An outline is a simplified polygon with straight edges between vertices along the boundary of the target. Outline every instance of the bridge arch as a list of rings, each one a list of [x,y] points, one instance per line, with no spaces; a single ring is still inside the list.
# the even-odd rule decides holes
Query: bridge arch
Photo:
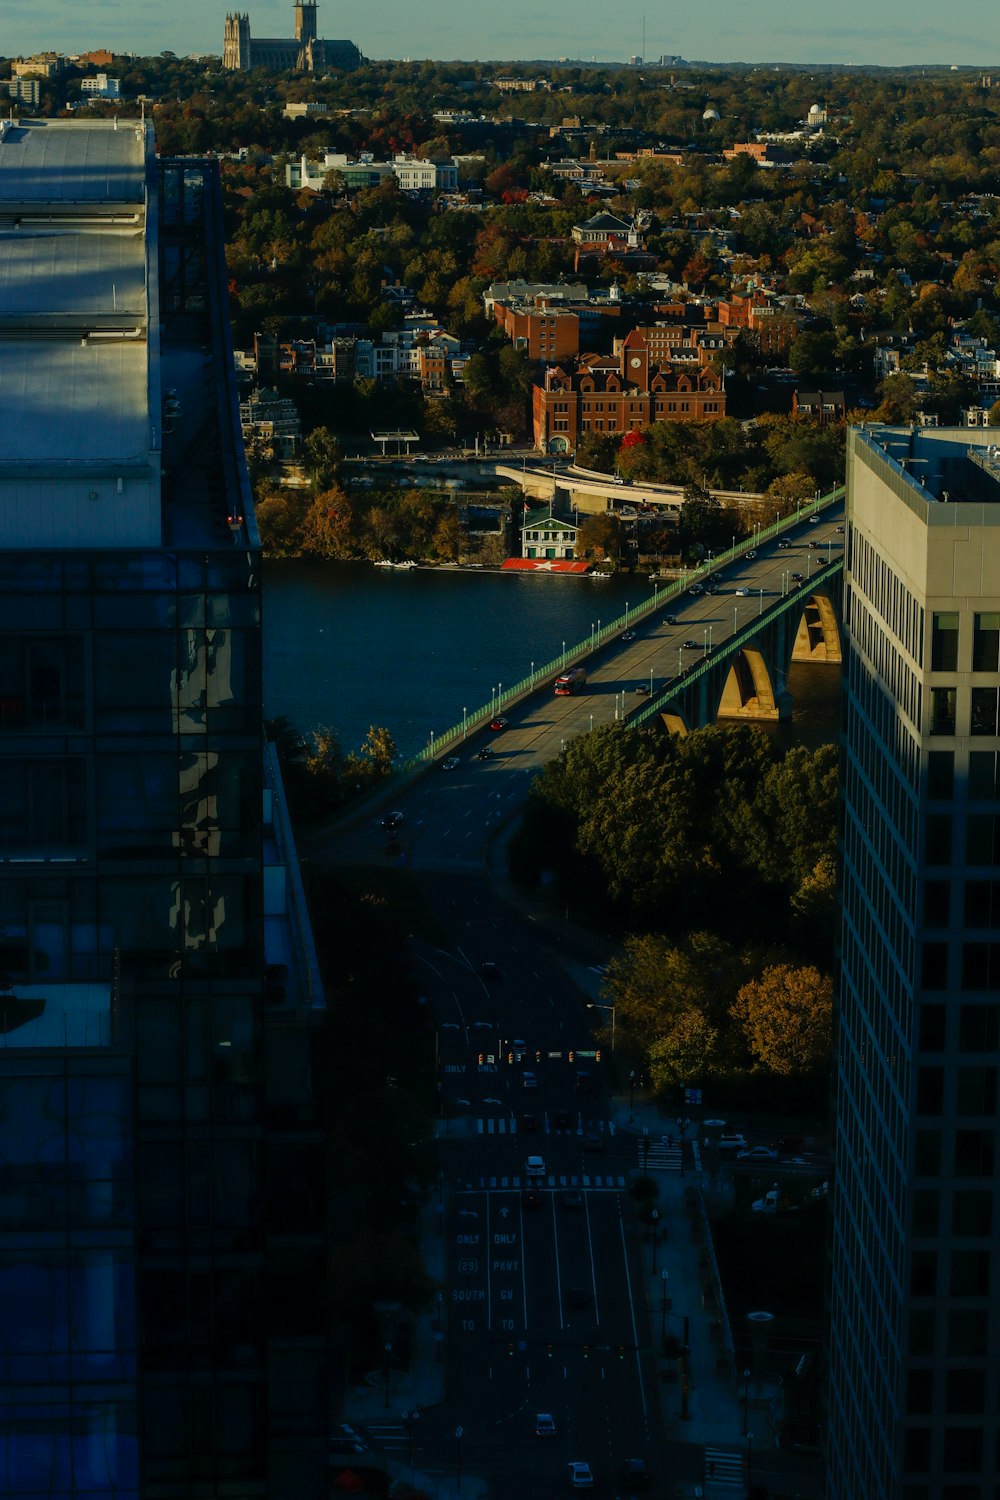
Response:
[[[729,659],[729,668],[719,702],[716,717],[721,718],[778,720],[782,715],[781,696],[775,689],[771,671],[760,646],[755,643],[750,643]]]
[[[658,716],[662,726],[668,733],[675,734],[682,738],[686,737],[692,731],[688,718],[679,702],[672,702],[660,712]]]
[[[804,599],[802,614],[792,640],[791,661],[814,661],[840,664],[842,660],[840,628],[835,608],[827,593],[815,592]]]

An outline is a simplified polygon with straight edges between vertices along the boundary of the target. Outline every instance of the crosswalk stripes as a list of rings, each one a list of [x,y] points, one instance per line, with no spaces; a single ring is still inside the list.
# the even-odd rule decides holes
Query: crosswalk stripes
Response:
[[[517,1131],[517,1120],[501,1117],[485,1117],[477,1119],[477,1130],[479,1134],[515,1135]]]
[[[383,1423],[365,1423],[365,1432],[372,1442],[387,1450],[407,1448],[409,1443],[409,1436],[402,1422],[385,1422]]]
[[[665,1138],[658,1140],[649,1139],[648,1146],[645,1137],[637,1142],[639,1161],[641,1167],[653,1170],[681,1171],[682,1153],[680,1142]]]
[[[532,1187],[565,1188],[608,1189],[620,1190],[626,1186],[625,1175],[616,1174],[580,1175],[572,1174],[562,1175],[550,1174],[544,1179],[533,1179],[523,1184],[520,1175],[506,1176],[502,1175],[482,1176],[478,1179],[478,1188],[488,1190],[517,1190],[523,1186]]]
[[[714,1496],[723,1496],[736,1492],[742,1495],[745,1481],[744,1460],[741,1450],[706,1446],[704,1450],[704,1492],[707,1500]]]

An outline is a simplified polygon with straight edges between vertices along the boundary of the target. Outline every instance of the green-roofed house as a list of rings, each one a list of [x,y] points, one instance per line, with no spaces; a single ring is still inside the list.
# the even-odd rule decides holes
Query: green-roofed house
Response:
[[[548,509],[540,508],[526,513],[522,525],[522,556],[528,559],[568,560],[574,558],[578,525],[554,517]]]

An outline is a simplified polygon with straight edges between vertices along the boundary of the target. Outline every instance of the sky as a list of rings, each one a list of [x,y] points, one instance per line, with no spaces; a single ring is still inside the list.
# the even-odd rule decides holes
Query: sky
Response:
[[[960,0],[949,8],[934,0],[846,0],[810,6],[799,0],[698,0],[698,4],[665,6],[661,0],[645,7],[645,57],[676,54],[691,60],[895,65],[948,64],[1000,67],[995,0]],[[495,0],[423,0],[417,5],[396,0],[371,0],[361,8],[319,0],[319,36],[351,39],[368,58],[500,60],[576,58],[618,62],[643,53],[643,0],[622,12],[600,0],[549,0],[547,7],[515,0],[499,6]],[[48,49],[72,53],[101,47],[138,53],[221,53],[224,15],[229,8],[249,11],[252,32],[262,37],[292,35],[292,0],[129,0],[31,0],[30,4],[0,0],[0,55],[15,56]]]

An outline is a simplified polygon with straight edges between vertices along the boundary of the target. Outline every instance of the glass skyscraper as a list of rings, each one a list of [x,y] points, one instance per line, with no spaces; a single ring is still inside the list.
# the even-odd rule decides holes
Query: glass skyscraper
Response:
[[[323,1134],[313,1074],[324,1005],[276,765],[262,737],[260,551],[241,448],[228,327],[220,196],[214,163],[156,159],[151,130],[139,122],[0,121],[0,1309],[0,1492],[13,1497],[321,1496],[324,1492],[327,1359]]]
[[[849,432],[841,865],[842,915],[837,1062],[836,1184],[833,1197],[828,1496],[838,1500],[995,1500],[1000,1480],[996,1415],[1000,1406],[1000,1300],[997,1286],[997,1079],[1000,1060],[1000,453],[985,430],[865,428]]]

